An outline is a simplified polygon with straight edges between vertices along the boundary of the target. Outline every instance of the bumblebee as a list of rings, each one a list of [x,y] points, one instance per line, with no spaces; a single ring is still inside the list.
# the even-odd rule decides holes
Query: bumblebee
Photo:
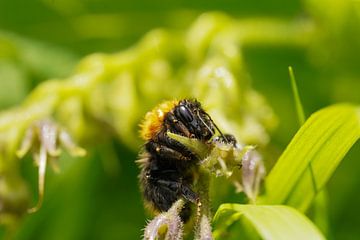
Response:
[[[138,160],[141,170],[139,177],[140,185],[141,189],[146,205],[156,212],[163,212],[168,210],[174,202],[181,198],[187,201],[180,215],[185,223],[191,215],[191,203],[199,203],[199,197],[197,193],[192,190],[198,171],[198,164],[200,160],[197,156],[186,147],[177,141],[167,136],[167,131],[190,138],[194,138],[208,143],[215,133],[215,128],[223,136],[209,115],[205,112],[200,103],[196,100],[185,99],[178,101],[168,101],[159,105],[151,111],[147,113],[141,127],[141,136],[146,142]]]

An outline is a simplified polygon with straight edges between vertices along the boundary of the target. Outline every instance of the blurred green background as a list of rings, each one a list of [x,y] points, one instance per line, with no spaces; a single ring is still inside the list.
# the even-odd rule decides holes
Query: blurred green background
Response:
[[[0,0],[0,110],[19,104],[34,87],[44,80],[68,76],[76,64],[82,57],[95,52],[113,53],[126,48],[137,42],[145,33],[154,28],[163,27],[183,31],[202,13],[209,11],[221,11],[239,19],[274,18],[291,22],[298,19],[307,19],[315,25],[314,37],[308,47],[299,47],[289,44],[255,44],[244,48],[244,60],[254,88],[265,96],[279,118],[279,126],[272,134],[270,147],[276,159],[295,133],[298,127],[287,70],[288,65],[293,66],[302,100],[307,114],[333,103],[344,102],[360,103],[360,2],[339,0],[301,1],[272,0],[246,1],[225,0],[207,1],[177,1],[143,0],[139,1],[91,0],[78,1],[68,0]],[[87,158],[73,159],[64,155],[60,161],[62,173],[58,174],[48,171],[44,206],[38,212],[25,217],[18,227],[16,239],[139,239],[146,220],[137,184],[138,169],[134,162],[137,152],[128,148],[115,138],[95,146]],[[358,173],[360,169],[360,146],[358,142],[346,157],[330,182],[328,189],[329,239],[355,239],[360,237],[360,209],[358,205],[360,198]],[[32,192],[36,193],[37,175],[29,156],[29,161],[23,161],[22,172],[31,185]]]

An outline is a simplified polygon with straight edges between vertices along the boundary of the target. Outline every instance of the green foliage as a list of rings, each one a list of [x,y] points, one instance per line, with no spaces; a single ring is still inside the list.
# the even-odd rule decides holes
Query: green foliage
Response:
[[[299,130],[281,156],[274,167],[269,174],[266,180],[266,194],[262,202],[270,204],[286,204],[294,207],[302,211],[307,210],[315,196],[321,191],[345,155],[353,145],[360,138],[360,131],[359,108],[355,106],[343,104],[329,107],[313,114]]]
[[[358,169],[359,145],[355,146],[328,185],[329,191],[323,190],[335,170],[358,137],[358,106],[344,104],[332,106],[315,113],[298,132],[271,171],[271,167],[297,129],[291,93],[288,86],[286,67],[292,65],[295,69],[304,106],[311,112],[340,101],[359,103],[359,32],[360,16],[356,1],[346,0],[319,1],[315,0],[297,1],[276,0],[259,4],[248,1],[185,1],[166,4],[162,2],[97,0],[83,2],[23,1],[0,1],[0,109],[13,107],[0,113],[0,222],[14,230],[16,239],[136,239],[144,225],[143,211],[136,181],[137,170],[133,161],[142,143],[138,136],[138,125],[146,112],[164,99],[195,97],[200,100],[222,131],[235,134],[242,144],[255,144],[271,174],[265,180],[265,194],[257,201],[268,205],[246,205],[248,198],[238,194],[223,181],[216,179],[213,186],[213,209],[226,202],[235,202],[236,210],[227,210],[217,216],[232,225],[226,231],[236,238],[242,237],[257,238],[268,229],[261,224],[262,216],[254,214],[259,209],[263,212],[271,211],[271,219],[282,214],[296,215],[285,224],[301,219],[297,229],[277,228],[284,237],[291,230],[300,231],[303,222],[309,227],[309,222],[296,210],[268,204],[284,204],[292,206],[304,213],[331,239],[353,239],[360,234],[357,188],[359,184]],[[74,159],[63,153],[59,160],[61,174],[47,172],[44,205],[36,214],[27,215],[25,211],[36,203],[37,183],[32,159],[28,156],[21,160],[15,157],[26,130],[40,120],[50,118],[69,132],[90,154],[83,159]],[[114,54],[100,54],[84,55],[95,51],[118,52]],[[220,222],[216,222],[215,235],[224,229]],[[227,13],[200,13],[216,9]],[[279,120],[279,129],[270,135]],[[249,215],[258,217],[258,221],[251,220]],[[117,49],[132,46],[119,53]],[[70,71],[79,62],[76,71]]]
[[[248,219],[261,237],[261,239],[268,240],[286,240],[290,239],[299,240],[307,239],[320,240],[325,238],[313,223],[302,214],[296,210],[290,207],[282,205],[253,205],[231,204],[222,204],[218,209],[214,218],[216,226],[219,225],[214,232],[215,239],[225,239],[227,234],[227,227],[240,220],[240,218],[244,217]],[[221,219],[223,214],[227,218],[222,220]]]

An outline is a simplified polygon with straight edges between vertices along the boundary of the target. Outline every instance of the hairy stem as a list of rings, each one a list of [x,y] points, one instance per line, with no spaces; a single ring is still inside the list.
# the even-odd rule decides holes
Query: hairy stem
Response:
[[[210,221],[211,217],[210,202],[209,195],[210,175],[208,171],[200,169],[200,174],[199,179],[197,185],[197,191],[199,195],[200,199],[200,204],[199,202],[198,208],[197,217],[195,225],[195,239],[198,240],[212,239],[212,235]]]

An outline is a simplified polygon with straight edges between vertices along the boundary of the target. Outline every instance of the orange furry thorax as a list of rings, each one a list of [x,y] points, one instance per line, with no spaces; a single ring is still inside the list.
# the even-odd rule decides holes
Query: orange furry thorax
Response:
[[[141,128],[140,133],[141,137],[145,140],[149,140],[161,130],[166,113],[167,113],[173,109],[173,108],[180,102],[176,100],[172,100],[170,101],[166,101],[160,104],[146,114],[144,119],[142,123],[140,125]]]

